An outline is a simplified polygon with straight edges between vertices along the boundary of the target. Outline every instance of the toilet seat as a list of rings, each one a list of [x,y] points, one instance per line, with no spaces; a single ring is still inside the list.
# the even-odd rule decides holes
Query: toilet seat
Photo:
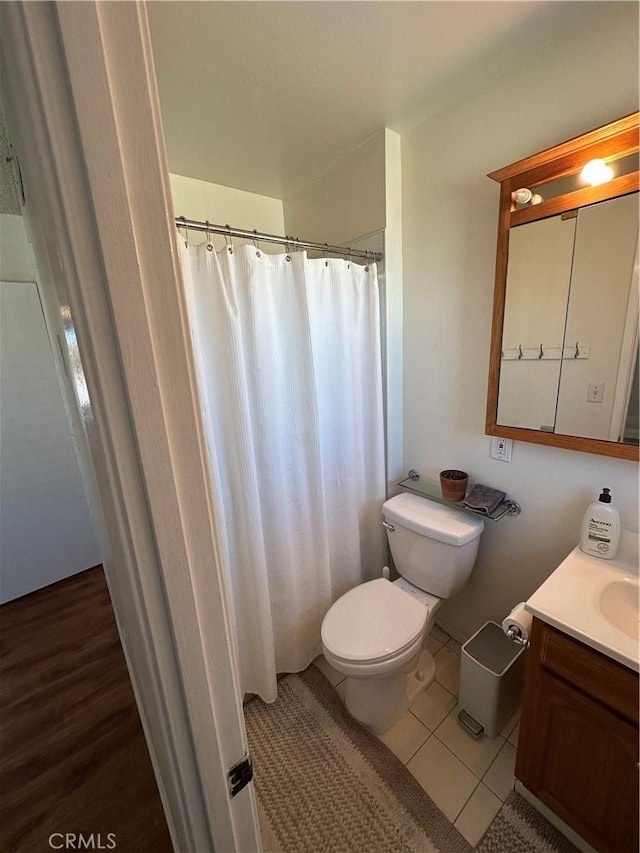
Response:
[[[323,647],[335,661],[368,669],[368,665],[392,661],[419,652],[430,611],[428,606],[386,579],[380,578],[365,583],[349,591],[334,603],[325,616],[321,631]]]

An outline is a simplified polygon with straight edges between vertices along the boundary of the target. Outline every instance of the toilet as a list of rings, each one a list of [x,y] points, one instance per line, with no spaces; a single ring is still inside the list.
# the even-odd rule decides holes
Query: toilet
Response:
[[[431,683],[435,676],[435,661],[426,648],[426,640],[441,601],[455,595],[463,588],[473,569],[484,524],[482,519],[406,492],[387,500],[382,507],[383,520],[396,569],[401,577],[393,582],[384,577],[363,583],[347,592],[332,605],[323,620],[321,634],[324,656],[333,667],[346,676],[345,704],[350,714],[377,734],[387,730],[404,714],[417,694]]]

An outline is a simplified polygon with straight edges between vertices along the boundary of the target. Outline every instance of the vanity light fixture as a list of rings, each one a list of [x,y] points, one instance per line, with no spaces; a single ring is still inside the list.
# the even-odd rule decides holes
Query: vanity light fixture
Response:
[[[518,204],[527,204],[531,202],[533,195],[532,191],[527,188],[521,188],[512,192],[512,201]]]
[[[529,188],[521,188],[512,192],[511,196],[514,203],[524,205],[535,205],[540,204],[543,200],[542,196],[538,194],[534,194]]]
[[[601,159],[595,159],[588,162],[582,170],[580,174],[582,179],[593,186],[596,186],[610,181],[613,177],[613,169],[609,166]]]

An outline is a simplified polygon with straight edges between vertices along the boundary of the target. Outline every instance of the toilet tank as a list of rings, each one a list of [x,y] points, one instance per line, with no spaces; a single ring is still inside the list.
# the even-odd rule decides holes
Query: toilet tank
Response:
[[[388,539],[395,566],[399,574],[415,586],[440,598],[448,598],[460,591],[468,579],[475,564],[480,538],[484,528],[484,522],[481,518],[470,515],[412,494],[404,493],[391,498],[384,503],[382,510],[384,519],[393,529],[387,528]]]

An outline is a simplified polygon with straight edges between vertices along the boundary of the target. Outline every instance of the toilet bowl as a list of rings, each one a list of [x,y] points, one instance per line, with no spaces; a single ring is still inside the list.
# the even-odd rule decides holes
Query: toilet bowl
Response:
[[[347,592],[332,605],[323,620],[321,633],[324,656],[335,669],[346,676],[345,705],[351,714],[377,734],[386,731],[404,714],[417,694],[431,683],[435,676],[435,662],[426,648],[426,641],[442,599],[455,594],[465,583],[474,565],[480,536],[484,526],[482,520],[427,501],[414,495],[401,494],[384,503],[383,513],[392,554],[401,577],[393,582],[384,578],[368,581]]]
[[[333,668],[346,676],[345,704],[352,715],[377,733],[382,733],[399,719],[420,689],[424,689],[435,678],[435,662],[425,650],[425,643],[440,600],[414,587],[412,593],[406,590],[410,585],[402,579],[393,583],[385,578],[379,578],[356,587],[341,597],[326,614],[321,630],[324,656]]]

